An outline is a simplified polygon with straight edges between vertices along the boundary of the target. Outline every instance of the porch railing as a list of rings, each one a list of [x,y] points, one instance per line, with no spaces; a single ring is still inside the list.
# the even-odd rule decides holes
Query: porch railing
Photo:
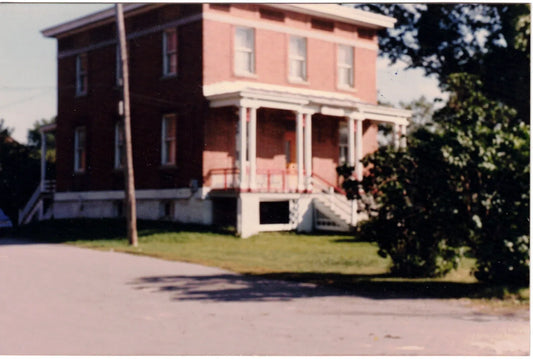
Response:
[[[256,169],[255,191],[264,192],[296,192],[298,188],[297,175],[294,171],[281,169]],[[204,178],[204,183],[212,189],[225,190],[235,189],[239,188],[239,176],[240,170],[237,168],[218,168],[216,169],[211,169]],[[246,177],[249,178],[250,174],[249,168],[247,170]]]

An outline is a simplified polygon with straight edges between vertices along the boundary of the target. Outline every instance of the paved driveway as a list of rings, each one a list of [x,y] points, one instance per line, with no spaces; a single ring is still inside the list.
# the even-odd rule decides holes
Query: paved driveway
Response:
[[[526,312],[503,316],[483,314],[459,301],[394,299],[381,300],[345,295],[341,292],[305,285],[245,277],[215,268],[110,252],[95,251],[60,245],[28,244],[0,239],[0,355],[21,354],[84,355],[188,355],[439,355],[525,355],[529,353],[529,320]]]

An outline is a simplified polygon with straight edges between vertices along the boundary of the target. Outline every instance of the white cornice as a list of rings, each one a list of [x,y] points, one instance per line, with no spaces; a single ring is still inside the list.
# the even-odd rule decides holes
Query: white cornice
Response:
[[[203,94],[210,103],[211,107],[239,106],[252,107],[263,107],[283,109],[302,112],[308,111],[343,117],[352,117],[364,120],[366,119],[379,122],[396,123],[402,125],[407,125],[411,116],[411,111],[366,103],[355,97],[345,94],[326,91],[313,90],[254,82],[240,81],[226,81],[203,86]]]

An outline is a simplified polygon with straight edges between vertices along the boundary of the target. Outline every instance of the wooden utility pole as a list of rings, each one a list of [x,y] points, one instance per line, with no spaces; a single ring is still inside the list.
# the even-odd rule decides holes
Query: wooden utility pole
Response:
[[[136,205],[132,150],[131,125],[130,109],[128,57],[125,30],[123,10],[122,4],[117,3],[115,8],[116,10],[116,19],[118,40],[120,51],[121,65],[121,75],[122,95],[123,99],[119,105],[120,113],[123,119],[124,129],[124,142],[125,162],[124,166],[125,188],[126,212],[127,232],[130,245],[134,246],[138,246],[136,211]]]

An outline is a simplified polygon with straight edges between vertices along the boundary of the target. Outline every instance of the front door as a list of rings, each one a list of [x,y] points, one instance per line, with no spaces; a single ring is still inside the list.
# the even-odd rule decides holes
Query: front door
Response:
[[[296,162],[296,138],[295,131],[286,131],[284,137],[284,147],[286,163],[288,168],[292,166],[295,166]]]

